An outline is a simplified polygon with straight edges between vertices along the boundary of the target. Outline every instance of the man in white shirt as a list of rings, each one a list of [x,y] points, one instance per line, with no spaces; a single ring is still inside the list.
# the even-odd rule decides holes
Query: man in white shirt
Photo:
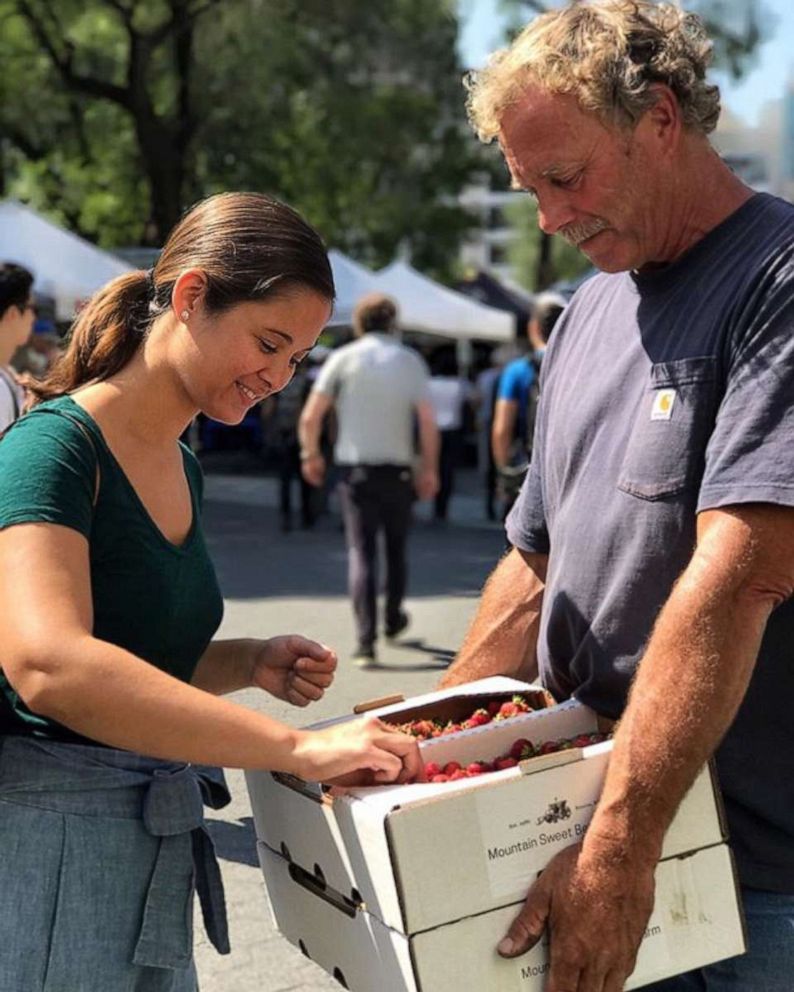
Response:
[[[397,307],[391,299],[378,293],[365,296],[354,309],[353,324],[357,339],[334,352],[324,364],[302,413],[299,429],[303,477],[313,485],[321,486],[327,469],[320,448],[320,435],[324,416],[334,407],[338,424],[334,458],[340,470],[340,492],[349,556],[349,588],[354,610],[358,640],[355,661],[365,666],[374,662],[377,633],[377,539],[380,529],[384,531],[386,556],[386,594],[384,628],[387,638],[396,637],[409,623],[402,607],[407,580],[405,548],[414,494],[423,500],[437,493],[439,437],[428,389],[429,374],[421,357],[392,337],[397,325]],[[414,470],[414,425],[418,425],[419,462]]]
[[[28,270],[14,263],[0,263],[0,432],[5,431],[21,413],[24,401],[24,392],[9,364],[13,353],[29,339],[35,314],[31,291],[34,277]]]

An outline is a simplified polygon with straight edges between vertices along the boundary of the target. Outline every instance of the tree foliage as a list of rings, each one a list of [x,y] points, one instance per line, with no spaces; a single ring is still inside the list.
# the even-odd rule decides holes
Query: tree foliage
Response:
[[[385,264],[404,243],[420,267],[444,274],[471,219],[454,204],[454,195],[481,165],[480,151],[471,142],[465,120],[456,50],[457,24],[452,0],[91,0],[0,0],[0,54],[5,68],[0,93],[0,179],[7,194],[22,196],[100,243],[159,243],[187,204],[218,189],[243,188],[268,191],[289,201],[319,227],[328,241],[372,264]]]

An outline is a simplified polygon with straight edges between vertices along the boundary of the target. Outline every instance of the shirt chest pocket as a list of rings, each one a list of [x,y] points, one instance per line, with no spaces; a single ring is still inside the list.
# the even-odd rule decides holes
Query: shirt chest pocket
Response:
[[[717,390],[716,360],[712,357],[697,357],[655,364],[651,367],[650,382],[641,399],[618,479],[618,489],[633,496],[648,500],[657,500],[677,494],[696,484],[702,473],[706,445],[712,431],[716,412]]]

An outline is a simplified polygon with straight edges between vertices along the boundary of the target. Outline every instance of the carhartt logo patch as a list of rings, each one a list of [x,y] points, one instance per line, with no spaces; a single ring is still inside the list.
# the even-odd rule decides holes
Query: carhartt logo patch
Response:
[[[663,389],[656,392],[653,403],[651,414],[651,421],[662,420],[670,420],[676,398],[676,393],[674,389]]]

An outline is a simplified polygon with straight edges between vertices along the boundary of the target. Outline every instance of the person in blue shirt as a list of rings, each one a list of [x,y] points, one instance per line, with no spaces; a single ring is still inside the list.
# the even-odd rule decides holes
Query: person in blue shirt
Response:
[[[539,387],[540,365],[551,333],[566,304],[565,299],[557,293],[541,293],[536,299],[527,328],[530,352],[511,361],[504,369],[499,380],[491,437],[493,456],[498,475],[498,490],[505,517],[514,503],[525,474],[531,451]]]

